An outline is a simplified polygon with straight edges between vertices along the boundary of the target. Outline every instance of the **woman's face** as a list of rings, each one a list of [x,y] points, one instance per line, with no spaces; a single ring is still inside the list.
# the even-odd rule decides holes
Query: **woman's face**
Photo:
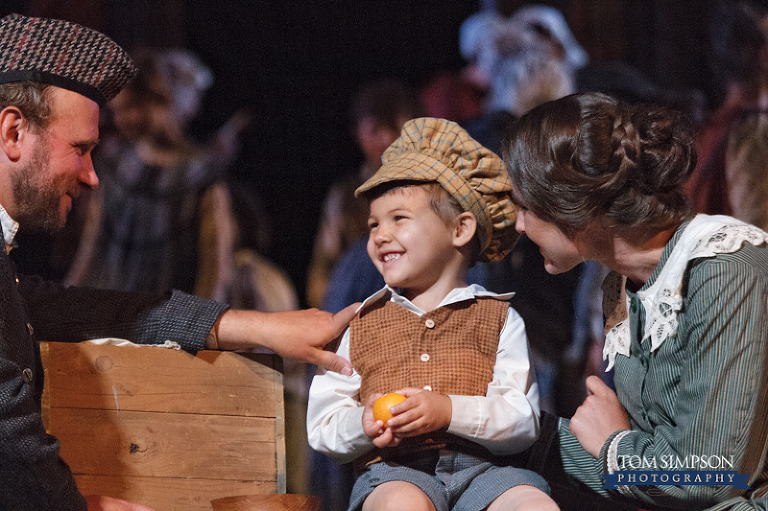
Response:
[[[584,260],[575,241],[569,237],[558,227],[554,223],[544,220],[525,208],[520,208],[517,215],[516,230],[521,233],[525,233],[531,241],[538,245],[543,258],[546,271],[551,274],[557,274],[565,272],[573,268]]]

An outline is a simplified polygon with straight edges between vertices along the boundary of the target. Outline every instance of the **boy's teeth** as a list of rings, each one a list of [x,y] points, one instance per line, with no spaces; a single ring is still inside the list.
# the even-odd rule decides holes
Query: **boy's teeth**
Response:
[[[399,254],[388,254],[383,257],[385,262],[395,259],[399,258]]]

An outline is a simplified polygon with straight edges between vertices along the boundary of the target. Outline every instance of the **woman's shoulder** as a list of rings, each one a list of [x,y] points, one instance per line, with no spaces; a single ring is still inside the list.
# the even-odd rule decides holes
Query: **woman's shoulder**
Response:
[[[677,244],[666,264],[676,260],[677,265],[684,263],[689,271],[703,272],[712,271],[720,274],[734,272],[736,267],[745,267],[754,268],[757,273],[765,273],[768,268],[768,234],[760,229],[731,217],[719,215],[715,216],[698,215],[687,224],[685,228],[681,227]]]
[[[743,355],[746,346],[760,346],[758,352],[762,353],[765,340],[765,326],[768,322],[768,309],[765,304],[768,293],[768,248],[765,244],[756,246],[746,242],[740,250],[691,261],[687,278],[683,282],[677,346],[697,360],[709,359],[714,364],[734,364],[736,359],[743,365],[742,371],[748,371],[753,362]]]
[[[695,258],[691,260],[687,269],[687,277],[685,281],[688,290],[687,295],[699,290],[705,290],[713,299],[722,298],[734,299],[733,292],[745,297],[752,292],[761,300],[765,300],[764,294],[768,288],[768,244],[764,243],[757,246],[745,241],[738,250],[715,254],[711,256]]]
[[[719,273],[734,271],[738,268],[742,271],[745,267],[753,268],[756,272],[766,274],[768,271],[768,243],[762,243],[757,245],[747,242],[743,242],[737,250],[726,252],[718,253],[704,257],[698,257],[691,260],[691,269],[698,271],[715,271]]]

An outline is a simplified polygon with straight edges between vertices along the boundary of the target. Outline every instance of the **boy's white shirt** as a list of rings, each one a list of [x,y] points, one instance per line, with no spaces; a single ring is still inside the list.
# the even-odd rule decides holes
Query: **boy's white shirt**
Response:
[[[452,403],[452,417],[448,432],[473,441],[496,454],[510,454],[520,452],[532,445],[539,435],[539,396],[528,353],[528,343],[523,320],[515,310],[510,307],[500,337],[493,374],[493,380],[489,383],[486,396],[449,396]],[[362,426],[363,404],[357,402],[361,379],[356,370],[350,377],[319,368],[310,387],[307,417],[308,440],[312,448],[343,462],[350,461],[374,448],[372,441],[364,432]],[[494,297],[501,300],[508,300],[514,293],[498,294],[490,292],[477,284],[466,287],[453,289],[442,301],[438,307],[480,296]],[[391,292],[391,301],[420,316],[426,313],[386,285],[382,290],[365,300],[358,310],[379,299],[387,292]],[[349,328],[344,334],[336,354],[349,359]]]

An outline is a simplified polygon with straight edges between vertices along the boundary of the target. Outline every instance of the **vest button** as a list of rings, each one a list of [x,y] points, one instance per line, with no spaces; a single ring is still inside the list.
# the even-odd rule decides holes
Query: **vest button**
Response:
[[[420,358],[422,362],[426,362],[430,360],[430,355],[425,353],[426,354],[422,354]]]
[[[33,373],[31,369],[27,368],[25,368],[22,372],[22,379],[26,382],[31,382],[33,379]]]
[[[423,387],[423,389],[428,391],[432,391],[432,387],[429,385],[427,385]]]
[[[434,320],[430,319],[427,319],[425,322],[425,326],[430,329],[432,329],[435,327],[435,323]]]
[[[29,335],[32,336],[34,332],[34,330],[31,324],[27,322],[26,327]]]

